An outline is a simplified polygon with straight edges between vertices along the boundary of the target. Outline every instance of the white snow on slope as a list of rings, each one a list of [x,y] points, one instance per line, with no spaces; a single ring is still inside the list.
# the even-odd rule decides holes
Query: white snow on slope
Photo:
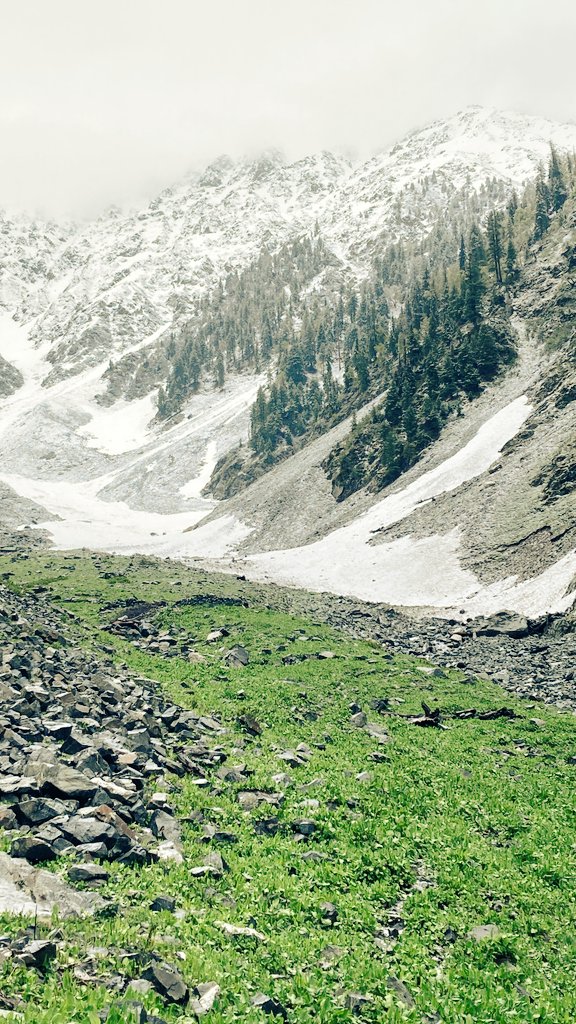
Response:
[[[461,566],[458,554],[460,534],[456,523],[445,535],[416,539],[409,536],[376,543],[378,533],[408,517],[418,506],[455,489],[488,469],[508,441],[518,432],[531,410],[525,397],[521,397],[493,416],[459,452],[403,489],[386,497],[352,523],[307,546],[253,555],[246,560],[246,573],[255,578],[397,605],[431,607],[453,612],[464,609],[475,614],[488,613],[507,607],[530,614],[566,610],[575,598],[565,594],[576,571],[576,552],[567,556],[540,576],[523,583],[511,578],[489,587],[483,586],[474,574]]]
[[[65,550],[83,547],[119,554],[143,553],[165,556],[221,558],[236,547],[250,533],[249,529],[227,517],[206,525],[202,531],[192,531],[190,527],[206,516],[213,506],[213,502],[203,501],[197,509],[182,513],[164,514],[133,510],[124,502],[103,501],[97,494],[103,480],[73,484],[66,481],[35,481],[17,475],[3,474],[0,478],[20,495],[40,504],[62,519],[38,524],[39,528],[49,531],[56,549]]]
[[[250,556],[242,560],[242,570],[251,578],[404,606],[431,607],[439,614],[488,614],[506,607],[531,615],[568,609],[576,596],[567,592],[576,571],[576,551],[570,553],[540,575],[520,583],[514,576],[486,586],[459,562],[459,527],[455,523],[446,534],[417,539],[408,536],[386,542],[384,530],[408,517],[418,507],[456,489],[487,470],[494,463],[505,444],[514,437],[532,410],[525,397],[520,397],[492,417],[459,452],[399,491],[385,497],[357,520],[311,545]],[[56,549],[85,547],[122,554],[148,553],[166,557],[226,559],[235,554],[252,529],[228,515],[202,525],[201,521],[216,503],[199,498],[211,454],[209,450],[198,477],[183,488],[189,497],[198,499],[190,512],[165,515],[134,511],[123,502],[104,501],[97,495],[106,480],[102,479],[78,485],[60,481],[33,481],[17,476],[0,476],[19,493],[41,504],[63,520],[41,524],[51,535]],[[222,569],[229,569],[229,561],[223,561]]]
[[[78,429],[77,434],[86,437],[86,445],[103,453],[113,455],[122,454],[140,448],[145,443],[148,433],[148,425],[157,413],[156,402],[156,391],[142,398],[131,402],[123,400],[108,408],[97,408],[92,414],[89,422]]]

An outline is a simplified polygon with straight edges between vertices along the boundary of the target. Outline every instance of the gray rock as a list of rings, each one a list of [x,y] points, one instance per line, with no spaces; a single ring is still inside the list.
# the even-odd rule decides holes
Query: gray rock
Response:
[[[68,878],[73,882],[77,882],[88,883],[93,882],[106,881],[109,877],[109,872],[97,864],[90,863],[74,865],[68,870]]]
[[[224,660],[229,667],[242,668],[248,665],[250,658],[249,652],[245,648],[240,645],[235,645],[224,655]]]
[[[283,1017],[284,1021],[288,1019],[288,1015],[284,1006],[277,1000],[263,993],[257,993],[251,1000],[251,1004],[256,1008],[268,1015]]]
[[[179,972],[173,967],[164,963],[154,963],[141,975],[145,980],[150,981],[156,991],[169,1003],[183,1005],[187,1003],[189,996],[189,989]]]
[[[190,1002],[190,1006],[193,1012],[199,1017],[204,1015],[212,1009],[216,1000],[220,993],[220,987],[215,983],[211,982],[207,983],[198,984],[195,988]]]
[[[51,845],[41,839],[30,836],[24,836],[13,841],[10,848],[10,855],[14,858],[22,858],[26,860],[31,864],[46,862],[56,859],[57,854]]]
[[[90,915],[105,908],[107,904],[101,897],[91,893],[76,891],[61,880],[59,876],[47,871],[34,868],[23,860],[15,860],[4,853],[0,853],[0,913],[19,914],[34,916],[44,919],[50,919],[55,909],[62,918]]]
[[[150,905],[150,910],[156,912],[164,911],[173,912],[176,907],[176,902],[174,898],[166,896],[157,896]]]
[[[43,940],[35,940],[24,946],[17,959],[27,967],[35,969],[41,972],[44,972],[57,955],[57,948],[54,942]]]

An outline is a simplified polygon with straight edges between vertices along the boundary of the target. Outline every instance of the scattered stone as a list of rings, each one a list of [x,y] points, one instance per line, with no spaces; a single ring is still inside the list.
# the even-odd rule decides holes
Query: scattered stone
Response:
[[[266,1015],[279,1016],[286,1020],[288,1019],[288,1015],[284,1006],[277,1000],[263,993],[259,993],[251,998],[251,1004],[256,1008],[262,1010]]]
[[[252,927],[247,927],[237,926],[221,921],[215,921],[214,925],[226,934],[233,937],[242,936],[253,938],[259,941],[266,942],[266,936]]]
[[[249,714],[244,714],[238,717],[237,722],[238,726],[244,731],[253,736],[260,736],[263,730],[261,726],[253,716]]]
[[[169,1003],[183,1005],[188,1001],[189,990],[184,980],[176,968],[165,963],[154,963],[141,975],[145,980],[151,982],[155,990]]]
[[[56,859],[57,854],[51,845],[41,839],[29,835],[14,840],[11,845],[10,850],[10,856],[14,858],[22,858],[33,864],[48,862]]]
[[[213,1008],[214,1004],[220,993],[220,988],[217,983],[200,983],[194,988],[192,996],[190,1000],[190,1007],[195,1014],[199,1017],[207,1013]]]
[[[46,970],[52,961],[56,958],[57,952],[57,948],[54,942],[46,940],[35,940],[25,945],[18,956],[17,959],[27,967],[35,969],[42,973]]]
[[[73,882],[90,883],[105,881],[109,879],[109,872],[100,866],[92,863],[75,865],[68,869],[68,879]]]
[[[60,917],[64,918],[90,915],[106,909],[109,905],[101,897],[89,892],[80,892],[67,885],[56,875],[50,872],[35,868],[23,860],[14,860],[4,853],[0,853],[0,913],[21,914],[48,920],[56,908]]]
[[[243,668],[248,665],[250,658],[248,651],[240,645],[235,645],[224,655],[224,660],[228,666],[236,668]]]
[[[174,898],[166,896],[159,896],[154,899],[150,905],[150,910],[156,912],[164,911],[173,912],[176,907],[176,902]]]
[[[345,1008],[351,1011],[355,1015],[361,1014],[364,1008],[372,1002],[372,1000],[370,996],[357,992],[346,993],[344,1000]]]
[[[499,937],[500,933],[500,929],[493,924],[476,926],[468,932],[468,938],[478,942],[488,939],[495,939]]]
[[[390,975],[386,980],[387,987],[395,994],[397,998],[406,1008],[411,1009],[415,1006],[415,1000],[405,984],[394,975]]]

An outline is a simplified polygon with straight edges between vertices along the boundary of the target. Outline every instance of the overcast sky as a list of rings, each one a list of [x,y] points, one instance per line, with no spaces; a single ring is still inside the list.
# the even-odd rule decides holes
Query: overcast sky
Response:
[[[111,203],[136,202],[224,151],[236,156],[275,145],[294,157],[327,147],[368,155],[432,119],[449,115],[471,103],[484,103],[568,121],[576,120],[574,57],[576,38],[576,2],[568,0],[283,0],[0,0],[0,205],[48,212],[93,215]]]

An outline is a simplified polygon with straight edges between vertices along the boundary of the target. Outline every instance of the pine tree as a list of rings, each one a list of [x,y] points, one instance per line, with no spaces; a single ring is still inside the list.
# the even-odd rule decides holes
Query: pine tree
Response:
[[[502,236],[500,215],[495,211],[491,211],[488,217],[487,224],[488,244],[493,263],[494,271],[497,283],[503,284],[502,267]]]
[[[550,216],[549,214],[551,202],[550,193],[548,186],[541,173],[536,184],[536,196],[535,217],[533,237],[536,241],[542,238],[549,226],[550,222]]]
[[[551,152],[549,165],[548,184],[551,207],[554,212],[559,211],[568,198],[568,194],[558,155],[553,145],[551,145]]]

